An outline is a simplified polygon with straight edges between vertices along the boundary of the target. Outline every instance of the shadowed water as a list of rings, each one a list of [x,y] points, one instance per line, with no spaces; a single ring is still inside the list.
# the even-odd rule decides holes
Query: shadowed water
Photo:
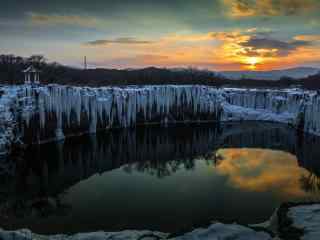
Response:
[[[24,156],[8,162],[11,170],[1,175],[0,226],[6,229],[29,228],[38,233],[66,233],[102,230],[115,231],[126,229],[148,229],[169,232],[176,232],[197,225],[206,224],[213,220],[226,222],[257,223],[267,220],[278,205],[285,201],[310,201],[319,199],[320,175],[320,158],[319,138],[300,134],[286,126],[262,123],[242,123],[240,124],[229,124],[217,127],[211,125],[189,126],[179,126],[167,128],[149,127],[125,130],[114,130],[93,135],[68,139],[64,142],[54,143],[31,147],[25,152]]]

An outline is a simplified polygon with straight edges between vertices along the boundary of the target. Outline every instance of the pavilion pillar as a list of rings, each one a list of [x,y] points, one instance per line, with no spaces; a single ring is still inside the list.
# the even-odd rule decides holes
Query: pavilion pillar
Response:
[[[24,72],[24,80],[25,84],[40,84],[40,72],[37,70],[32,66],[31,66],[22,72]]]

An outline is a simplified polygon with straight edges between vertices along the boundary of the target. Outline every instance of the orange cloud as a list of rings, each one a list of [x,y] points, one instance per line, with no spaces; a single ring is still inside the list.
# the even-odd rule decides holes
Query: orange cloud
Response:
[[[295,38],[295,40],[304,41],[311,41],[309,42],[316,41],[320,41],[320,35],[297,35],[299,36],[295,36],[294,40]]]
[[[183,34],[185,35],[174,34],[167,36],[166,36],[161,39],[162,41],[175,42],[194,42],[209,41],[214,39],[213,33],[209,32],[210,33],[200,34]]]
[[[144,40],[140,40],[135,38],[127,37],[125,38],[107,39],[96,40],[94,41],[90,41],[84,44],[87,44],[85,45],[98,46],[110,44],[149,44],[153,43],[152,41]]]

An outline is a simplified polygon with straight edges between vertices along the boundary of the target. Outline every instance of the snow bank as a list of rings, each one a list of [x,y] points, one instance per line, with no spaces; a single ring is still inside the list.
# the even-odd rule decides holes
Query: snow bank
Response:
[[[225,100],[222,104],[225,113],[223,121],[234,120],[246,120],[265,121],[287,123],[297,126],[299,125],[301,119],[299,117],[305,117],[306,106],[310,105],[312,101],[317,96],[315,92],[298,90],[296,89],[272,90],[250,89],[224,89],[223,95]],[[308,121],[315,116],[311,115],[306,117],[308,117]],[[309,131],[309,126],[307,126],[306,131]],[[318,127],[316,131],[320,131]]]
[[[228,225],[220,223],[215,223],[207,228],[201,229],[196,229],[193,231],[182,236],[175,238],[177,240],[215,240],[213,239],[220,240],[225,240],[229,239],[236,240],[257,240],[255,239],[264,240],[272,240],[271,236],[265,232],[258,232],[251,229],[250,228],[235,224],[230,224]]]
[[[77,87],[53,85],[35,87],[29,86],[3,87],[2,91],[7,92],[0,99],[0,105],[6,119],[1,121],[5,123],[18,122],[18,130],[26,143],[40,143],[51,140],[62,139],[67,136],[88,132],[95,132],[99,129],[105,129],[117,127],[123,128],[148,123],[159,123],[163,125],[178,122],[190,122],[213,121],[217,122],[251,120],[287,123],[306,132],[320,135],[320,98],[317,92],[294,89],[275,90],[267,89],[243,89],[227,88],[221,89],[205,86],[192,85],[179,86],[173,85],[137,87],[131,86],[122,88],[118,87],[105,87],[99,88]],[[6,102],[14,102],[15,97],[19,99],[16,108],[21,110],[18,115],[12,113]],[[1,124],[6,133],[1,134],[3,146],[8,141],[6,136],[13,136],[6,124]]]

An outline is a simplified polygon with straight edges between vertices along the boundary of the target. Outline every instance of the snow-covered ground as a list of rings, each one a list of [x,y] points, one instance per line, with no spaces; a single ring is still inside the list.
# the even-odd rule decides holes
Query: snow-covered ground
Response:
[[[186,122],[216,121],[217,122],[251,120],[287,123],[306,132],[320,135],[320,95],[315,91],[305,91],[298,89],[286,89],[282,90],[262,89],[215,88],[206,86],[192,85],[179,86],[175,85],[153,86],[136,87],[130,86],[122,88],[118,87],[107,87],[97,88],[62,86],[58,85],[38,86],[34,87],[22,85],[23,86],[1,87],[0,107],[1,117],[0,148],[2,153],[13,138],[12,130],[15,122],[18,123],[17,131],[27,143],[39,143],[51,140],[61,139],[67,136],[87,132],[95,132],[99,129],[103,129],[115,127],[126,127],[155,122],[165,125],[169,123]]]

